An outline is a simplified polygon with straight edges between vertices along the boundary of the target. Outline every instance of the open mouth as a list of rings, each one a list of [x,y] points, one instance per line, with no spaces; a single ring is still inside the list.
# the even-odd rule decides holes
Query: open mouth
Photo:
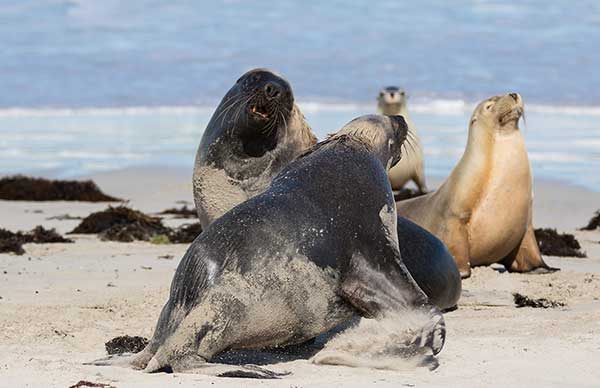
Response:
[[[266,109],[266,108],[259,105],[251,105],[250,110],[251,114],[256,117],[263,120],[268,120],[270,117],[269,113]]]

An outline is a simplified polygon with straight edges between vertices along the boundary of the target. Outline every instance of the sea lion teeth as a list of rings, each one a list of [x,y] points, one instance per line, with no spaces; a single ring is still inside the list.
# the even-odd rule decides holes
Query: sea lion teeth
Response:
[[[299,155],[316,143],[316,139],[300,110],[295,104],[291,86],[282,77],[267,69],[254,69],[244,74],[230,89],[214,113],[202,137],[196,156],[193,180],[194,200],[203,229],[214,220],[241,202],[265,190],[273,177]],[[267,99],[266,85],[275,85],[282,91],[276,95],[269,97],[269,108],[276,112],[278,116],[270,115],[263,104]]]

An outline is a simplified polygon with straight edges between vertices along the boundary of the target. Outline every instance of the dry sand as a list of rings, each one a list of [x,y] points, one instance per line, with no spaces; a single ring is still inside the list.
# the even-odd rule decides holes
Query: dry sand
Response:
[[[75,236],[76,244],[29,244],[23,257],[0,253],[0,387],[67,387],[82,379],[121,387],[160,387],[173,385],[186,386],[263,387],[466,386],[480,387],[497,386],[600,386],[600,232],[579,232],[574,229],[583,226],[600,204],[600,194],[554,182],[536,182],[535,227],[553,227],[576,234],[589,258],[583,259],[545,258],[549,263],[563,270],[550,275],[528,275],[510,274],[494,268],[477,268],[463,284],[464,294],[457,310],[446,314],[447,343],[439,357],[440,367],[433,371],[422,368],[402,372],[356,368],[312,365],[306,359],[269,365],[270,370],[293,372],[282,380],[244,380],[181,374],[148,374],[123,368],[86,366],[81,364],[105,356],[104,343],[113,337],[126,334],[150,337],[160,309],[166,300],[173,272],[187,245],[154,245],[142,242],[130,243],[101,242],[95,236]],[[92,176],[106,193],[130,199],[130,205],[146,212],[157,212],[174,205],[181,200],[191,201],[191,171],[160,169],[134,169]],[[104,208],[107,204],[9,202],[0,200],[0,227],[16,230],[28,230],[39,224],[67,232],[79,222],[46,219],[63,213],[80,217]],[[565,308],[550,309],[516,308],[511,300],[513,291],[537,298],[544,297],[567,303]],[[169,220],[167,224],[176,225],[186,220]],[[159,258],[171,254],[172,259]]]

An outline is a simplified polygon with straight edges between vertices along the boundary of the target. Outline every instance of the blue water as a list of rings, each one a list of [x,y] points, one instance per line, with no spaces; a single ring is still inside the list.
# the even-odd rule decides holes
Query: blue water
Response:
[[[327,1],[313,0],[297,1],[73,0],[2,0],[0,4],[0,31],[2,55],[0,61],[0,107],[31,106],[66,106],[71,107],[203,104],[217,101],[240,74],[251,67],[266,66],[285,74],[293,84],[299,97],[312,100],[370,101],[377,89],[386,84],[402,84],[415,96],[462,98],[470,101],[507,91],[518,90],[528,101],[549,104],[600,105],[600,1],[565,1],[525,0],[511,3],[507,1]]]
[[[409,3],[389,0],[354,2],[305,0],[301,2],[231,1],[18,0],[0,2],[0,174],[23,173],[68,177],[131,166],[155,164],[190,167],[203,130],[215,106],[239,75],[255,66],[274,68],[289,79],[311,125],[321,137],[358,115],[375,111],[374,98],[380,87],[392,84],[405,87],[411,96],[410,107],[424,143],[428,175],[444,176],[450,171],[464,150],[468,118],[475,102],[495,94],[517,91],[525,98],[527,120],[524,131],[535,177],[561,179],[600,191],[600,1],[559,2],[528,0],[511,3],[504,1],[422,1]]]

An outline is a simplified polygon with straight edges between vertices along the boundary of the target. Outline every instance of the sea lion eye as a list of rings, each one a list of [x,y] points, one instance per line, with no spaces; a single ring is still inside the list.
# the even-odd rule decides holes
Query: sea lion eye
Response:
[[[384,92],[382,90],[379,94],[379,97],[383,97],[384,96]]]
[[[488,103],[485,107],[486,110],[490,110],[493,105],[492,103]]]

